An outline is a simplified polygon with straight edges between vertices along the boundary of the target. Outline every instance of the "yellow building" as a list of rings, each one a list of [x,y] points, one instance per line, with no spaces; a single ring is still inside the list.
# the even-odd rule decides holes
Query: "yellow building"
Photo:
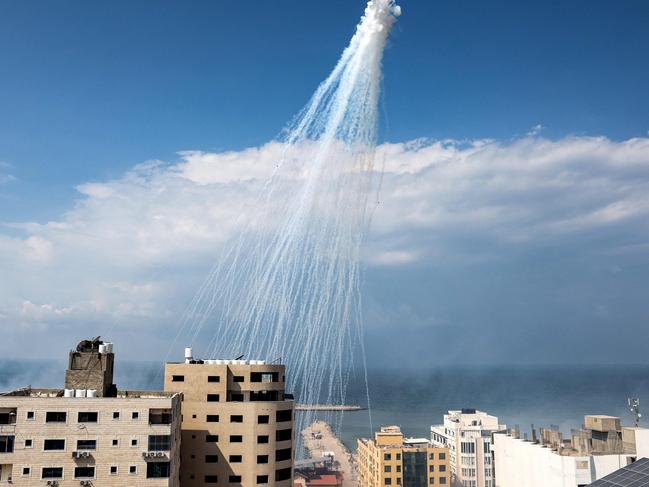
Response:
[[[359,476],[359,487],[381,487],[389,485],[407,487],[424,487],[442,485],[450,485],[448,457],[448,448],[432,447],[427,439],[404,438],[403,434],[398,426],[382,427],[373,440],[369,439],[359,439],[357,451]]]

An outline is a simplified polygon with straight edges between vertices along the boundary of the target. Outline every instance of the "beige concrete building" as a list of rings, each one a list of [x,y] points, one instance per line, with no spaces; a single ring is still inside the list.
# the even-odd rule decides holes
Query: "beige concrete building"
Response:
[[[480,410],[466,408],[468,409],[452,410],[444,416],[444,424],[431,426],[431,441],[433,445],[448,447],[449,451],[451,476],[451,483],[453,487],[495,487],[495,476],[498,474],[494,471],[491,451],[493,433],[506,430],[506,426],[499,424],[498,418]]]
[[[114,357],[111,349],[97,340],[70,353],[70,365],[66,374],[66,385],[75,384],[84,388],[46,389],[25,388],[0,395],[0,485],[31,486],[70,486],[89,485],[107,487],[175,487],[179,486],[180,426],[181,395],[174,393],[135,391],[118,391],[112,382],[112,366]]]
[[[419,439],[405,438],[398,426],[383,427],[376,433],[374,439],[358,439],[357,455],[359,482],[359,487],[381,487],[388,486],[419,487],[426,487],[442,485],[450,485],[450,479],[448,449],[441,447],[433,447],[427,439]]]
[[[248,486],[267,485],[283,487],[292,486],[293,478],[294,439],[293,422],[293,397],[285,393],[285,366],[252,360],[194,360],[188,348],[185,363],[167,363],[165,369],[165,392],[183,392],[182,417],[182,466],[181,482],[184,487],[195,487],[207,485]]]

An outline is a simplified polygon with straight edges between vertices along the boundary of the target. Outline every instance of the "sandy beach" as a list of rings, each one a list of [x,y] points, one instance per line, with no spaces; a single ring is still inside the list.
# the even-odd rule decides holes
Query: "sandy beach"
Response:
[[[321,458],[323,452],[333,452],[335,456],[335,460],[339,462],[342,471],[344,475],[343,487],[355,487],[357,484],[357,478],[354,458],[345,446],[337,437],[328,423],[318,420],[313,423],[302,431],[303,440],[311,458]],[[322,437],[315,439],[312,434],[318,432]]]

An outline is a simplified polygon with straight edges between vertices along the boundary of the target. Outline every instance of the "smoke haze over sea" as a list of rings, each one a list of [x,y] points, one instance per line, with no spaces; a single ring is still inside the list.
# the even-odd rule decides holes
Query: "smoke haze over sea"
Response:
[[[372,408],[373,429],[390,424],[400,425],[407,436],[428,437],[430,425],[441,423],[443,414],[449,409],[474,407],[495,415],[509,427],[519,425],[523,432],[529,430],[532,423],[537,427],[559,426],[564,433],[581,426],[585,414],[608,414],[621,416],[624,424],[631,424],[632,420],[626,409],[626,397],[640,397],[641,405],[649,403],[649,366],[581,366],[455,366],[415,369],[369,369],[369,380]],[[64,361],[0,361],[0,391],[31,385],[35,387],[62,387],[65,368]],[[121,389],[158,389],[162,387],[159,363],[118,361],[115,369],[117,386]],[[340,437],[350,449],[355,449],[355,438],[371,435],[367,411],[344,413]],[[360,376],[349,385],[349,404],[365,405],[365,388]]]

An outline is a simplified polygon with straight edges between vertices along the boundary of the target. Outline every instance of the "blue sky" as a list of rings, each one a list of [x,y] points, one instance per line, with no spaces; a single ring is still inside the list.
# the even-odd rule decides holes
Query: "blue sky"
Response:
[[[49,219],[66,209],[74,195],[75,183],[114,177],[145,159],[172,159],[176,151],[188,149],[219,150],[257,146],[275,137],[337,60],[363,8],[363,1],[279,1],[133,2],[6,2],[0,21],[0,159],[12,165],[17,182],[3,190],[0,219],[24,218]],[[646,135],[649,128],[649,63],[645,62],[649,46],[649,5],[642,1],[496,1],[406,1],[385,60],[385,99],[384,140],[401,141],[417,138],[508,138],[520,136],[539,123],[549,138],[572,134],[605,135],[615,139]]]
[[[431,360],[501,361],[505,351],[537,344],[536,351],[520,359],[540,362],[589,361],[585,344],[624,338],[638,357],[648,337],[649,308],[642,290],[647,278],[649,257],[649,62],[649,4],[644,1],[460,1],[402,0],[403,13],[391,35],[386,55],[382,131],[387,164],[383,201],[367,251],[366,296],[370,350],[379,351],[392,339],[426,355],[428,343],[444,340],[449,350]],[[0,327],[18,327],[0,349],[7,354],[35,332],[58,329],[73,342],[88,323],[108,328],[114,337],[135,343],[143,337],[131,330],[137,324],[144,335],[159,325],[171,329],[217,251],[228,223],[206,210],[242,203],[256,185],[211,188],[214,172],[234,161],[240,173],[271,161],[274,148],[266,143],[276,137],[335,64],[362,13],[364,1],[222,1],[5,2],[0,17],[0,271]],[[621,350],[607,357],[611,361],[644,361]],[[137,166],[151,160],[165,161],[162,165]]]

